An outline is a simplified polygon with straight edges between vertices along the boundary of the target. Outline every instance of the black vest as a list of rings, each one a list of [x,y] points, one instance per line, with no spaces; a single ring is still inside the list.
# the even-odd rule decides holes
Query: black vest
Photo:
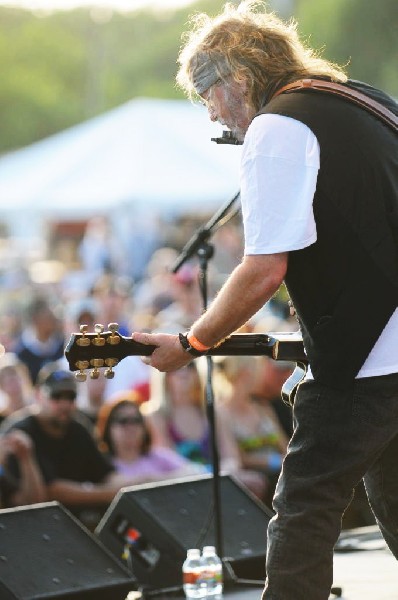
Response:
[[[317,231],[317,242],[302,250],[290,252],[286,284],[297,313],[301,328],[305,347],[315,380],[338,389],[345,389],[351,386],[354,379],[398,304],[398,137],[392,130],[366,111],[348,101],[327,93],[310,90],[302,90],[293,93],[283,94],[270,101],[258,114],[273,113],[291,117],[304,123],[313,131],[320,145],[320,167],[313,205]],[[369,95],[397,113],[397,106],[387,95],[364,84],[349,81],[350,85]]]

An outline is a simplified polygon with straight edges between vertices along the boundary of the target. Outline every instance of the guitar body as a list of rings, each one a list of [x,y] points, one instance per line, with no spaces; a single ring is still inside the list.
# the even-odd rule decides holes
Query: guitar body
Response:
[[[295,398],[299,384],[303,381],[307,372],[307,362],[300,361],[296,363],[296,366],[293,372],[288,378],[283,385],[281,391],[281,396],[283,401],[288,405],[293,406]]]
[[[72,334],[65,349],[65,354],[71,371],[77,371],[76,378],[83,382],[86,378],[86,369],[92,369],[91,378],[97,378],[100,374],[100,369],[104,367],[104,375],[109,378],[114,376],[113,368],[122,360],[128,356],[150,356],[157,346],[142,344],[119,334],[117,330],[117,324],[109,324],[109,331],[104,331],[102,325],[96,325],[96,333],[88,333],[86,326],[81,326],[81,333]],[[293,403],[296,390],[298,385],[305,375],[307,366],[307,361],[301,337],[298,333],[285,332],[268,334],[233,334],[218,346],[209,350],[206,354],[212,356],[229,356],[234,355],[249,356],[267,356],[275,360],[297,363],[295,370],[285,383],[282,389],[282,399],[289,404]]]

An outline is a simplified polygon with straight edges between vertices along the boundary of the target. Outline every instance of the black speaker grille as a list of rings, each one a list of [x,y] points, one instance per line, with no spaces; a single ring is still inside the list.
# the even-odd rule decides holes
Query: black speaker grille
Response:
[[[109,592],[109,600],[125,597],[128,591],[135,589],[132,577],[128,570],[122,567],[94,535],[84,529],[76,519],[60,505],[54,502],[0,511],[0,580],[14,595],[17,600],[32,600],[48,598],[87,598],[88,591],[97,592],[97,596],[105,597],[103,593],[105,589],[114,589],[113,597]],[[118,587],[121,591],[121,597],[115,593]]]
[[[130,530],[140,542],[130,546],[128,564],[140,584],[159,589],[182,585],[181,568],[187,549],[216,544],[216,513],[214,503],[214,479],[209,475],[126,488],[119,492],[103,517],[95,532],[104,544],[122,563],[125,559],[126,540]],[[244,573],[248,573],[247,566],[256,562],[254,578],[262,578],[264,569],[267,528],[272,512],[234,479],[229,476],[219,476],[221,527],[224,559],[228,558],[231,563],[245,567]]]
[[[181,545],[186,549],[215,543],[215,509],[213,500],[212,479],[208,477],[189,481],[177,482],[173,484],[134,490],[124,492],[136,503],[161,527]],[[234,559],[246,558],[255,555],[263,555],[265,550],[267,527],[271,513],[261,504],[248,495],[232,478],[223,476],[220,480],[220,494],[224,555]]]

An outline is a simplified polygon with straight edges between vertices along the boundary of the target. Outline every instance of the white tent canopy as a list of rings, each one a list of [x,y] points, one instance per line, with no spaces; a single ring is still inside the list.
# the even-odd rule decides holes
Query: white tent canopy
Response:
[[[41,219],[82,219],[123,206],[139,212],[182,213],[216,209],[238,192],[240,147],[216,144],[210,139],[221,135],[221,128],[210,121],[204,108],[182,100],[134,99],[126,104],[32,145],[0,158],[0,219],[11,224],[23,214],[25,225]]]

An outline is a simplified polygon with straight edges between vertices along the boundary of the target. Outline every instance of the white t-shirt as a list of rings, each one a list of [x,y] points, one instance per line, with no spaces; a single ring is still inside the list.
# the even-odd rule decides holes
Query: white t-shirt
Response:
[[[273,114],[266,114],[255,118],[247,131],[242,149],[241,174],[241,198],[245,240],[245,255],[270,254],[297,250],[307,247],[317,240],[316,224],[313,213],[313,201],[320,161],[320,148],[315,135],[306,125],[292,118]],[[394,353],[393,349],[398,347],[398,307],[393,314],[358,374],[358,378],[398,372],[398,351]]]

